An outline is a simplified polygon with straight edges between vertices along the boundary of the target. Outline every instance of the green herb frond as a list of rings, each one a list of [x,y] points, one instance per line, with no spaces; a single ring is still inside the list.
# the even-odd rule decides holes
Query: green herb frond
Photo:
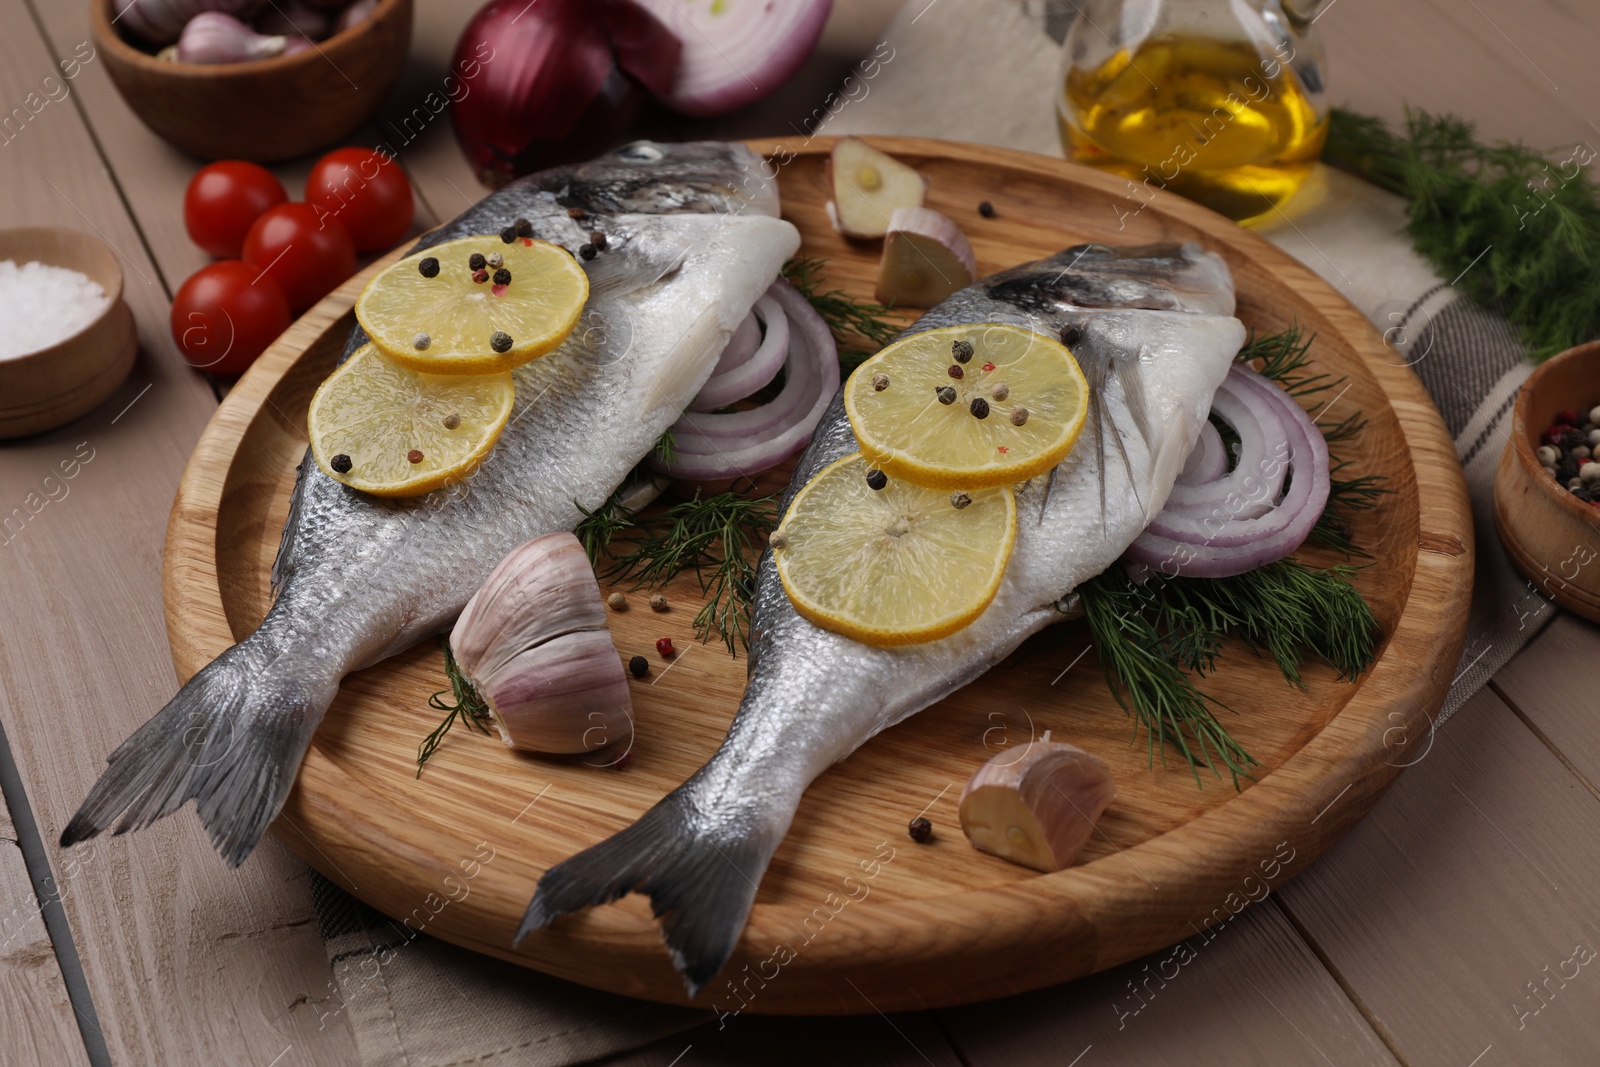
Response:
[[[444,653],[446,677],[450,684],[450,689],[434,692],[428,702],[430,707],[447,713],[443,721],[419,745],[416,761],[418,779],[425,764],[437,750],[455,722],[459,719],[469,727],[485,734],[489,733],[492,717],[486,704],[462,672],[455,660],[447,639],[441,636],[440,643]],[[453,693],[453,703],[442,699],[446,692]]]
[[[858,299],[837,288],[823,290],[822,272],[827,261],[816,257],[794,257],[782,267],[782,275],[802,293],[828,324],[838,345],[841,369],[846,375],[898,335],[904,324],[895,320],[899,313],[892,307]]]
[[[663,464],[670,464],[676,455],[676,439],[673,431],[670,427],[662,433],[653,447],[652,452],[655,458]]]
[[[777,497],[748,498],[727,492],[707,498],[699,497],[673,505],[660,515],[629,519],[639,532],[629,551],[610,553],[614,564],[604,573],[607,578],[633,578],[636,587],[660,587],[687,569],[696,572],[705,601],[693,620],[696,635],[704,642],[716,633],[733,653],[736,641],[748,645],[749,606],[753,597],[757,561],[765,536],[776,526]]]
[[[634,526],[636,522],[634,512],[619,502],[620,488],[600,506],[591,511],[573,501],[583,517],[574,530],[592,565],[597,565],[601,555],[606,554],[613,539],[617,534]]]
[[[1474,125],[1455,117],[1410,110],[1402,134],[1376,119],[1335,108],[1322,158],[1409,199],[1407,231],[1419,253],[1477,303],[1504,314],[1538,360],[1600,334],[1600,202],[1585,166],[1595,158],[1594,151],[1581,144],[1560,158],[1519,144],[1486,145],[1477,140]]]

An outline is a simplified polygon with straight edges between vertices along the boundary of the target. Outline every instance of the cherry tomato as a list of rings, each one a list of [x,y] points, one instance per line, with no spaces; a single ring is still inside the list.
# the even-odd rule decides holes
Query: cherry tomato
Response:
[[[317,210],[305,203],[284,203],[269,209],[251,226],[244,243],[244,260],[266,270],[280,285],[293,310],[298,313],[313,305],[355,271],[356,257],[349,235],[337,219],[327,216],[319,221]]]
[[[201,168],[188,184],[184,198],[184,219],[187,232],[195,244],[215,258],[237,258],[241,255],[244,239],[251,225],[268,209],[287,200],[285,189],[271,172],[254,163],[239,161],[218,161]]]
[[[240,374],[291,324],[290,304],[277,283],[259,268],[237,260],[223,260],[208,265],[189,277],[178,290],[171,309],[170,322],[171,332],[185,358],[197,368],[225,375]]]
[[[334,150],[320,159],[313,168],[307,182],[305,200],[317,208],[321,218],[332,215],[346,228],[357,250],[365,252],[386,251],[401,240],[410,228],[414,211],[412,191],[407,177],[390,155],[373,150],[351,147]]]

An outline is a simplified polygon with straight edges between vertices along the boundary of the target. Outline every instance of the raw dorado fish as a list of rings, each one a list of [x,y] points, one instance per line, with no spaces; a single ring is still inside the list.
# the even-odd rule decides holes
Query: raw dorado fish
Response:
[[[286,797],[302,758],[343,676],[406,648],[447,626],[504,554],[534,536],[575,528],[583,509],[599,507],[647,453],[709,377],[728,338],[799,246],[798,232],[777,216],[776,186],[760,180],[761,159],[743,146],[710,143],[673,145],[640,142],[584,165],[536,174],[495,193],[419,243],[418,248],[456,237],[497,233],[520,217],[531,221],[536,236],[577,250],[597,228],[608,235],[607,249],[587,262],[592,295],[577,330],[558,350],[515,371],[517,406],[492,455],[468,480],[407,501],[372,498],[328,478],[306,453],[274,570],[275,604],[256,631],[199,672],[162,710],[121,745],[60,840],[68,846],[116,825],[117,833],[139,829],[195,798],[199,816],[225,860],[236,866],[249,854]],[[346,348],[346,356],[367,340],[358,326]],[[590,213],[580,221],[569,216],[569,207]]]
[[[872,647],[815,626],[795,613],[768,553],[760,562],[753,610],[749,686],[724,743],[708,763],[632,825],[545,873],[518,932],[518,939],[565,914],[637,891],[649,895],[673,961],[693,995],[719,971],[735,947],[763,874],[811,781],[877,733],[939,700],[997,665],[1027,637],[1064,616],[1058,606],[1083,581],[1113,565],[1163,504],[1197,439],[1217,389],[1247,334],[1235,317],[1232,278],[1221,257],[1190,244],[1117,249],[1089,244],[985,279],[935,306],[906,333],[959,324],[1008,322],[1067,339],[1092,388],[1090,419],[1074,450],[1056,470],[1017,487],[1017,538],[1000,591],[971,626],[939,641],[895,648]],[[814,473],[858,448],[838,396],[795,471],[783,507]]]

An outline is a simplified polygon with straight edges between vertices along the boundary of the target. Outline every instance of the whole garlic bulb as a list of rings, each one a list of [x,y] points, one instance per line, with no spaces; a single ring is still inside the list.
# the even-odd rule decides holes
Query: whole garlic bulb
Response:
[[[255,33],[250,27],[231,16],[217,12],[208,12],[194,17],[184,28],[178,41],[176,57],[179,62],[195,64],[223,64],[278,57],[284,53],[288,39],[282,35],[268,36]]]
[[[565,532],[538,537],[521,545],[502,560],[464,608],[450,636],[451,651],[459,667],[487,703],[503,742],[517,749],[549,753],[586,753],[631,738],[633,720],[628,678],[609,633],[606,613],[595,574],[577,537]]]

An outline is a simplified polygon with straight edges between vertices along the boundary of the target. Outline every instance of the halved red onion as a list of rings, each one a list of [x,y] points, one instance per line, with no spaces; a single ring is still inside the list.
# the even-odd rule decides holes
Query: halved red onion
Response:
[[[1226,474],[1228,469],[1228,453],[1215,426],[1209,419],[1204,425],[1197,442],[1175,484],[1179,486],[1200,485],[1216,480]]]
[[[769,384],[784,365],[789,348],[789,328],[787,319],[778,303],[769,295],[763,295],[755,304],[751,315],[765,323],[766,331],[756,349],[746,357],[725,368],[722,360],[687,409],[692,412],[711,412],[751,395]],[[731,349],[736,342],[744,343],[740,335],[741,326],[728,341]]]
[[[806,298],[781,278],[765,294],[777,303],[789,327],[784,387],[771,402],[748,410],[723,414],[687,413],[671,428],[675,444],[673,458],[666,463],[653,456],[645,461],[653,469],[683,480],[714,481],[747,477],[776,466],[805,447],[840,384],[837,348],[830,329]]]
[[[1218,391],[1212,411],[1231,425],[1241,438],[1241,459],[1236,468],[1205,484],[1183,486],[1183,500],[1175,508],[1170,502],[1126,552],[1127,559],[1170,575],[1216,578],[1240,574],[1288,555],[1303,543],[1324,509],[1331,486],[1326,440],[1312,420],[1288,394],[1247,366],[1235,365]]]

